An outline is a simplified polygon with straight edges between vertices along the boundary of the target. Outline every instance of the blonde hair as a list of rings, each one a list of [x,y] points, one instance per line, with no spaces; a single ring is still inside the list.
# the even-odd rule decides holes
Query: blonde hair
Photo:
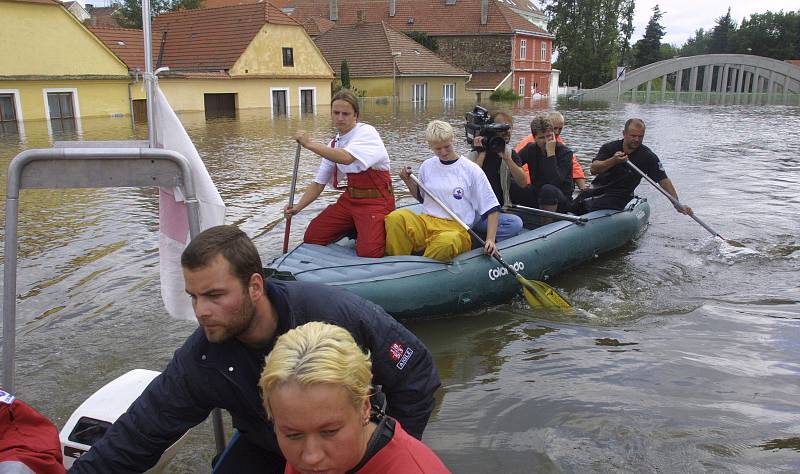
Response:
[[[455,136],[453,128],[449,123],[439,120],[433,120],[426,126],[426,138],[429,144],[436,142],[445,142],[454,140]]]
[[[562,126],[565,122],[564,116],[559,112],[557,111],[552,111],[547,114],[547,116],[551,122],[552,123],[553,123],[557,122],[562,124]]]
[[[370,356],[361,350],[349,332],[341,327],[321,322],[310,322],[286,332],[279,337],[274,347],[268,356],[258,384],[260,388],[266,411],[270,419],[273,417],[269,403],[269,396],[275,390],[288,383],[296,383],[302,386],[318,384],[332,384],[341,385],[349,392],[354,407],[359,408],[370,395],[372,374]]]

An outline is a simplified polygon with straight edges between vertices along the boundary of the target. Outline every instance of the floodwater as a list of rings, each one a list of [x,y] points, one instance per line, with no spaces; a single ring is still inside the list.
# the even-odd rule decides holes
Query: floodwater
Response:
[[[780,106],[633,104],[614,105],[557,103],[567,118],[565,137],[586,166],[602,142],[619,138],[625,118],[638,115],[648,121],[645,142],[660,156],[683,201],[717,231],[748,246],[744,251],[721,243],[644,183],[637,189],[652,205],[651,225],[638,241],[550,281],[581,311],[573,318],[528,310],[521,297],[499,307],[409,324],[433,352],[444,384],[424,439],[455,472],[800,472],[800,201],[797,184],[800,173],[800,108]],[[18,320],[17,394],[61,425],[83,400],[106,382],[133,368],[161,369],[195,325],[166,317],[159,298],[156,194],[154,190],[24,190],[21,202]],[[241,226],[254,238],[266,262],[279,254],[284,230],[280,212],[287,200],[295,144],[288,138],[292,130],[303,126],[321,141],[332,135],[326,110],[314,116],[272,118],[264,110],[243,112],[238,119],[205,120],[201,113],[181,115],[228,207],[228,222]],[[380,129],[397,171],[404,165],[416,166],[428,156],[422,133],[428,119],[443,118],[460,127],[469,104],[446,110],[434,105],[423,111],[366,103],[361,118]],[[172,464],[170,472],[207,472],[213,446],[208,422],[192,431],[189,446]],[[0,169],[3,188],[8,161],[22,149],[51,146],[45,123],[28,123],[23,137],[0,135]],[[132,130],[126,119],[83,120],[81,139],[143,138],[144,129]],[[329,193],[293,220],[292,241],[299,244],[306,222],[336,196]],[[545,102],[516,111],[515,141],[525,136],[525,125],[537,111],[554,106]],[[304,150],[300,170],[301,184],[313,178],[319,160]]]

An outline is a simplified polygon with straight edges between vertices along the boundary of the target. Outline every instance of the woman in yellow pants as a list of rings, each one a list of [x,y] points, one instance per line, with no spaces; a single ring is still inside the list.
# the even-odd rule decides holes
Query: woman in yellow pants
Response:
[[[485,174],[477,164],[457,154],[453,148],[454,132],[451,126],[446,122],[435,120],[428,124],[425,137],[435,155],[424,162],[420,167],[418,177],[428,190],[433,193],[465,223],[471,224],[477,215],[488,216],[488,221],[485,252],[490,255],[496,250],[495,243],[500,205]],[[421,215],[405,209],[396,210],[385,217],[387,255],[408,255],[414,252],[424,252],[423,256],[446,262],[471,248],[471,240],[467,231],[457,222],[449,218],[447,212],[422,192],[410,177],[410,171],[404,168],[399,175],[414,196],[424,204]]]

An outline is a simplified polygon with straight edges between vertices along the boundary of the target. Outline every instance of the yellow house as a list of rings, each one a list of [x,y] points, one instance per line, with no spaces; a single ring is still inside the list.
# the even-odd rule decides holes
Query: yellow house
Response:
[[[336,71],[337,78],[341,78],[341,67],[343,60],[347,61],[351,85],[367,97],[394,97],[399,102],[423,103],[433,101],[454,102],[474,99],[474,95],[467,96],[465,85],[471,74],[449,63],[415,41],[383,22],[361,23],[349,26],[332,26],[314,39],[326,59]]]
[[[53,0],[0,0],[0,42],[3,46],[0,56],[0,131],[15,131],[24,134],[24,121],[46,119],[49,131],[80,130],[82,117],[101,116],[122,116],[130,113],[128,86],[130,81],[127,66],[58,2]]]
[[[153,49],[154,69],[168,66],[169,70],[159,74],[159,85],[176,111],[205,111],[207,117],[235,115],[237,109],[268,108],[274,116],[295,113],[315,113],[317,106],[330,104],[330,86],[333,79],[333,71],[302,26],[268,2],[178,12],[161,15],[153,19]],[[135,78],[140,77],[144,67],[142,31],[113,28],[92,28],[93,32],[112,50],[126,62]],[[134,112],[138,119],[144,109],[143,94],[140,87],[133,87]]]

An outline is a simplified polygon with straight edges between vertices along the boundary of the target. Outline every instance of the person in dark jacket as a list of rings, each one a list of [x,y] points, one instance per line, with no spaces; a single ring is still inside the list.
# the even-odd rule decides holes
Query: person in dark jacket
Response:
[[[655,153],[642,143],[645,135],[645,124],[641,119],[633,118],[626,121],[623,131],[623,139],[603,144],[591,164],[590,171],[595,177],[590,188],[581,192],[574,201],[573,208],[575,213],[582,214],[601,209],[622,210],[634,196],[634,191],[641,181],[641,175],[625,164],[628,160],[676,199],[678,195],[674,185],[668,177],[661,162]],[[693,212],[689,206],[675,206],[678,212],[691,216]]]
[[[192,427],[203,421],[215,407],[229,411],[237,432],[214,466],[214,473],[283,472],[285,461],[278,446],[273,426],[268,420],[259,395],[258,380],[266,357],[278,336],[309,321],[322,321],[348,329],[358,344],[371,354],[374,373],[373,384],[380,385],[387,400],[387,413],[400,421],[411,435],[420,438],[434,406],[434,393],[441,383],[430,352],[413,334],[378,306],[344,290],[318,284],[264,279],[258,251],[245,233],[233,226],[217,226],[203,232],[190,242],[182,256],[185,282],[200,326],[178,350],[167,367],[95,445],[72,466],[70,473],[118,473],[143,472],[155,464],[165,449]]]
[[[532,188],[539,208],[550,211],[566,212],[570,209],[572,202],[572,194],[574,187],[572,164],[572,151],[564,145],[557,142],[552,123],[546,115],[540,115],[533,118],[531,122],[531,131],[535,141],[525,146],[519,154],[522,161],[528,165]],[[543,218],[541,223],[549,223],[551,219]]]

